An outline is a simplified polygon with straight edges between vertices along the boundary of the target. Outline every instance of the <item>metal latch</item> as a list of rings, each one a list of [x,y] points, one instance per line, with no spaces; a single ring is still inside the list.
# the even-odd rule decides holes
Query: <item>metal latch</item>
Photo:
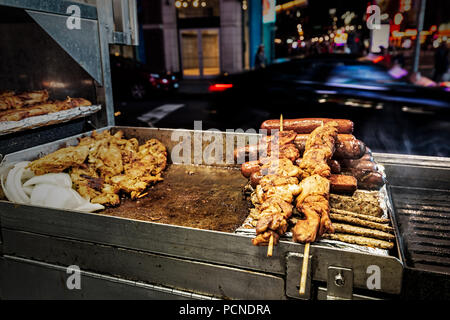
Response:
[[[327,295],[327,299],[331,300],[342,299],[352,299],[353,293],[353,273],[352,269],[345,268],[341,267],[329,266],[328,268]]]
[[[303,254],[299,253],[288,253],[286,261],[286,295],[289,297],[299,299],[311,299],[311,286],[312,274],[311,270],[312,268],[311,263],[312,259],[312,255],[309,255],[308,260],[308,267],[306,283],[306,289],[304,295],[300,296],[299,292],[299,288],[302,269],[303,259]]]

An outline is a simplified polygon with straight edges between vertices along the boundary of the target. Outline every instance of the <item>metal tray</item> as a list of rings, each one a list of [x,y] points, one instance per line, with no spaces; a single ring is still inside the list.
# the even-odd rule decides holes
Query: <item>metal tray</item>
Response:
[[[21,131],[33,129],[37,128],[61,123],[66,122],[83,117],[86,117],[95,113],[102,109],[100,105],[92,105],[90,106],[86,106],[73,108],[66,110],[51,113],[43,115],[26,118],[19,121],[4,121],[0,122],[0,135],[4,135]]]

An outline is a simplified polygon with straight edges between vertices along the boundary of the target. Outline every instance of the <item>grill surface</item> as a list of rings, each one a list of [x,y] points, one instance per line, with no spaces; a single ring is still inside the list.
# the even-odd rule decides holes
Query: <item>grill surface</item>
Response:
[[[391,188],[392,196],[395,208],[399,231],[404,243],[406,264],[409,267],[420,270],[450,274],[450,191],[401,187],[395,186]]]

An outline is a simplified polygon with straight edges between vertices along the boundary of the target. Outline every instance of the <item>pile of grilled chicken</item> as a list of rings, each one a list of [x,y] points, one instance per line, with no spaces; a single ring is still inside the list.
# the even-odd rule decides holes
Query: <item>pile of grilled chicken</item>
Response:
[[[48,91],[46,90],[41,90],[37,91],[27,92],[17,94],[13,91],[8,91],[0,93],[0,121],[18,121],[30,117],[48,114],[77,107],[88,106],[92,105],[91,101],[81,98],[75,98],[67,97],[67,99],[63,101],[50,101]]]
[[[383,179],[364,144],[351,135],[353,124],[350,120],[330,119],[296,119],[283,121],[284,128],[292,130],[276,131],[280,124],[278,120],[267,120],[261,127],[269,130],[270,135],[260,140],[258,145],[249,145],[235,150],[235,157],[260,157],[259,159],[243,163],[241,167],[242,174],[249,179],[252,187],[251,201],[254,206],[250,211],[250,215],[256,222],[256,237],[251,241],[255,245],[268,245],[272,236],[275,244],[294,222],[291,229],[294,241],[304,243],[314,242],[321,237],[382,248],[392,248],[393,230],[388,224],[389,220],[379,217],[382,213],[377,198],[369,193],[361,193],[359,189],[377,190],[385,183]],[[291,218],[294,210],[302,214],[303,219]],[[333,235],[337,226],[339,234]]]
[[[110,206],[118,205],[120,202],[119,193],[124,192],[134,199],[144,196],[146,188],[151,184],[163,180],[160,173],[165,169],[167,162],[167,152],[165,146],[156,139],[150,139],[140,146],[136,138],[124,139],[122,130],[112,135],[107,130],[100,133],[94,131],[92,135],[81,138],[78,145],[63,148],[30,163],[28,167],[37,175],[49,173],[69,172],[75,190],[84,198],[90,200],[90,202]]]

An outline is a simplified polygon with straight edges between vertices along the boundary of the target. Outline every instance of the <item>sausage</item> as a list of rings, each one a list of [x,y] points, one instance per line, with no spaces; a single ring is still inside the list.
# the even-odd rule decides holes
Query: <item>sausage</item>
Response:
[[[364,154],[366,149],[365,145],[362,141],[355,138],[354,140],[337,141],[336,145],[336,149],[333,157],[336,159],[357,159],[361,158]]]
[[[254,160],[256,161],[250,161],[246,162],[241,165],[241,172],[244,177],[248,178],[252,175],[251,174],[260,170],[260,165],[258,160]]]
[[[246,160],[262,158],[269,156],[271,156],[272,152],[271,148],[267,148],[263,143],[258,145],[248,145],[244,147],[238,148],[235,149],[234,154],[235,160],[239,160],[241,159]],[[292,161],[300,157],[300,153],[297,147],[293,144],[286,144],[279,146],[278,154],[278,158],[286,158]]]
[[[384,240],[395,240],[395,235],[388,233],[383,231],[360,227],[355,226],[346,224],[337,223],[333,223],[333,227],[334,227],[336,233],[352,234],[360,236],[374,238]]]
[[[365,144],[361,141],[357,139],[351,134],[338,134],[336,143],[336,147],[334,155],[334,158],[339,159],[357,159],[361,158],[364,154],[366,149]],[[303,152],[305,148],[306,142],[309,136],[308,134],[298,134],[294,140],[294,144],[296,145],[300,152]]]
[[[359,159],[357,160],[366,161],[374,161],[373,157],[370,151],[369,150],[369,149],[366,145],[366,153]]]
[[[355,160],[349,159],[343,159],[340,161],[341,167],[346,168],[352,168],[365,171],[377,172],[378,170],[377,164],[375,162],[368,160],[363,160],[364,156],[360,159]]]
[[[378,193],[374,193],[358,190],[350,196],[346,195],[339,195],[331,193],[330,194],[329,202],[332,209],[337,209],[349,211],[360,214],[373,216],[377,217],[381,217],[383,214],[383,210],[380,205],[378,197]]]
[[[353,193],[357,188],[357,181],[355,177],[346,175],[340,175],[332,174],[330,177],[330,191],[336,193]]]
[[[333,173],[337,174],[341,173],[341,167],[340,163],[336,160],[330,159],[328,162],[329,167],[330,165],[331,173]]]
[[[253,188],[257,188],[256,187],[260,182],[260,180],[265,176],[260,172],[262,171],[255,171],[257,172],[253,172],[250,177],[250,183]]]
[[[257,159],[259,156],[259,152],[264,153],[268,152],[266,146],[262,145],[255,144],[253,145],[247,145],[243,147],[237,148],[234,151],[234,159],[237,160],[243,159],[244,161],[248,159]]]
[[[283,120],[283,130],[291,130],[301,134],[308,134],[318,127],[328,122],[334,121],[338,123],[338,133],[351,134],[353,131],[353,123],[351,120],[341,119],[319,118],[302,118],[298,119],[287,119]],[[260,128],[268,131],[268,134],[270,134],[272,130],[280,130],[280,120],[278,119],[265,120],[261,125]]]
[[[348,243],[355,244],[384,249],[392,249],[395,243],[382,240],[366,237],[353,235],[336,233],[337,234],[325,234],[321,236],[326,239],[337,240]]]
[[[352,168],[343,170],[343,174],[348,175],[354,176],[357,180],[358,188],[368,190],[377,190],[381,188],[385,183],[385,178],[381,173],[372,171],[368,171]]]

